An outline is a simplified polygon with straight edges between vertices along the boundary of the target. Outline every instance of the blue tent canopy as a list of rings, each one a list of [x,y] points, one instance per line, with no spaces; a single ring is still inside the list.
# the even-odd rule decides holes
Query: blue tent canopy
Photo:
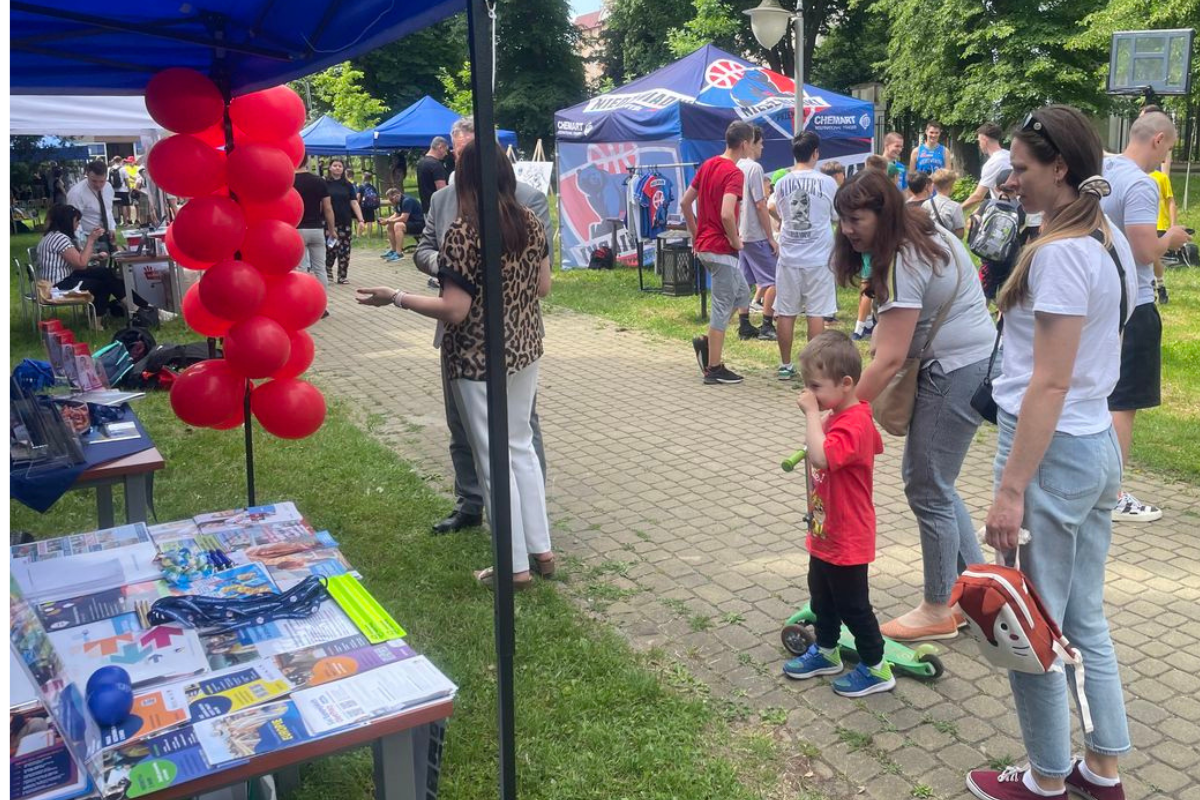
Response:
[[[374,128],[346,137],[346,144],[352,152],[359,153],[369,152],[373,150],[415,147],[423,148],[428,147],[432,139],[437,136],[449,138],[452,125],[461,116],[431,97],[426,96]],[[516,133],[500,129],[498,133],[502,146],[517,145]]]
[[[152,74],[169,67],[190,67],[219,78],[227,74],[235,95],[273,86],[344,61],[417,31],[464,9],[466,0],[356,0],[352,3],[323,0],[190,0],[118,0],[100,5],[88,0],[14,0],[10,5],[10,91],[14,94],[140,94]]]
[[[305,144],[305,152],[310,155],[333,155],[344,154],[348,152],[346,141],[348,136],[358,133],[327,115],[323,116],[301,130],[300,134]]]

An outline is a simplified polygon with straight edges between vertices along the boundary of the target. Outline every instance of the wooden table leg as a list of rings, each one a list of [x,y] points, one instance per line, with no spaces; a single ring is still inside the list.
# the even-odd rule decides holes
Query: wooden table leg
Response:
[[[147,473],[143,473],[124,477],[126,523],[145,522],[147,518]]]
[[[375,800],[414,800],[418,797],[415,770],[415,756],[411,729],[384,737],[373,742]]]
[[[110,484],[104,484],[95,486],[99,526],[101,529],[114,527],[115,523],[112,492],[112,488]]]

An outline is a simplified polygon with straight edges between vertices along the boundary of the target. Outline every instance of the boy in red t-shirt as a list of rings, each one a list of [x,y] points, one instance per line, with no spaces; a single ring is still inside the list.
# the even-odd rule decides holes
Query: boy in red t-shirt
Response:
[[[810,555],[808,579],[811,607],[816,617],[816,642],[804,655],[787,661],[783,669],[786,677],[800,679],[843,672],[838,643],[842,623],[852,632],[861,662],[855,670],[832,682],[835,693],[853,697],[891,690],[896,685],[890,666],[883,658],[884,642],[869,599],[868,564],[875,559],[876,518],[873,503],[873,469],[875,456],[883,452],[882,440],[874,424],[869,403],[859,400],[856,392],[862,369],[861,356],[849,337],[840,332],[826,331],[811,340],[799,356],[805,387],[797,402],[805,415],[808,458],[812,471],[812,516],[806,542]],[[832,412],[823,421],[822,412]]]
[[[701,165],[681,201],[681,209],[693,241],[693,252],[709,274],[711,283],[710,322],[707,336],[694,337],[693,344],[697,359],[704,373],[704,384],[738,384],[744,379],[724,366],[721,359],[725,332],[734,310],[748,308],[750,291],[738,261],[738,252],[742,250],[739,228],[738,210],[744,189],[745,176],[736,163],[751,154],[756,128],[748,123],[736,121],[728,126],[725,136],[726,149],[723,154],[709,159]]]

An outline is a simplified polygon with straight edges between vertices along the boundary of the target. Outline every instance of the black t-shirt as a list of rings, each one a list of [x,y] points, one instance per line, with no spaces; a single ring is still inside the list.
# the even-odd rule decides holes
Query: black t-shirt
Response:
[[[407,223],[409,229],[414,229],[418,227],[424,228],[424,213],[417,199],[403,194],[395,213],[399,214],[406,213],[410,214]]]
[[[448,175],[444,164],[431,156],[427,155],[420,159],[416,166],[418,190],[422,212],[428,212],[430,205],[430,198],[437,189],[436,181],[448,182]]]
[[[331,196],[325,180],[309,172],[301,172],[294,175],[294,187],[302,198],[304,206],[302,219],[298,227],[308,229],[316,228],[320,229],[325,227],[325,220],[321,207],[323,198]]]
[[[342,180],[332,180],[326,181],[328,193],[332,204],[336,226],[342,226],[350,225],[355,219],[351,205],[351,201],[357,199],[353,185],[343,178]]]

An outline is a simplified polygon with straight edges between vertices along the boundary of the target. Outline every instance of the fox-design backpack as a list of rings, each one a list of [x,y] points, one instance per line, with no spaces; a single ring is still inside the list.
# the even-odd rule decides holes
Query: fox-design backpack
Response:
[[[1073,667],[1079,705],[1085,732],[1091,733],[1093,726],[1084,688],[1084,671],[1082,655],[1065,637],[1034,588],[1019,569],[998,565],[973,564],[961,574],[952,590],[948,604],[960,606],[984,657],[994,665],[1005,669],[1035,674],[1063,671],[1063,662]]]

